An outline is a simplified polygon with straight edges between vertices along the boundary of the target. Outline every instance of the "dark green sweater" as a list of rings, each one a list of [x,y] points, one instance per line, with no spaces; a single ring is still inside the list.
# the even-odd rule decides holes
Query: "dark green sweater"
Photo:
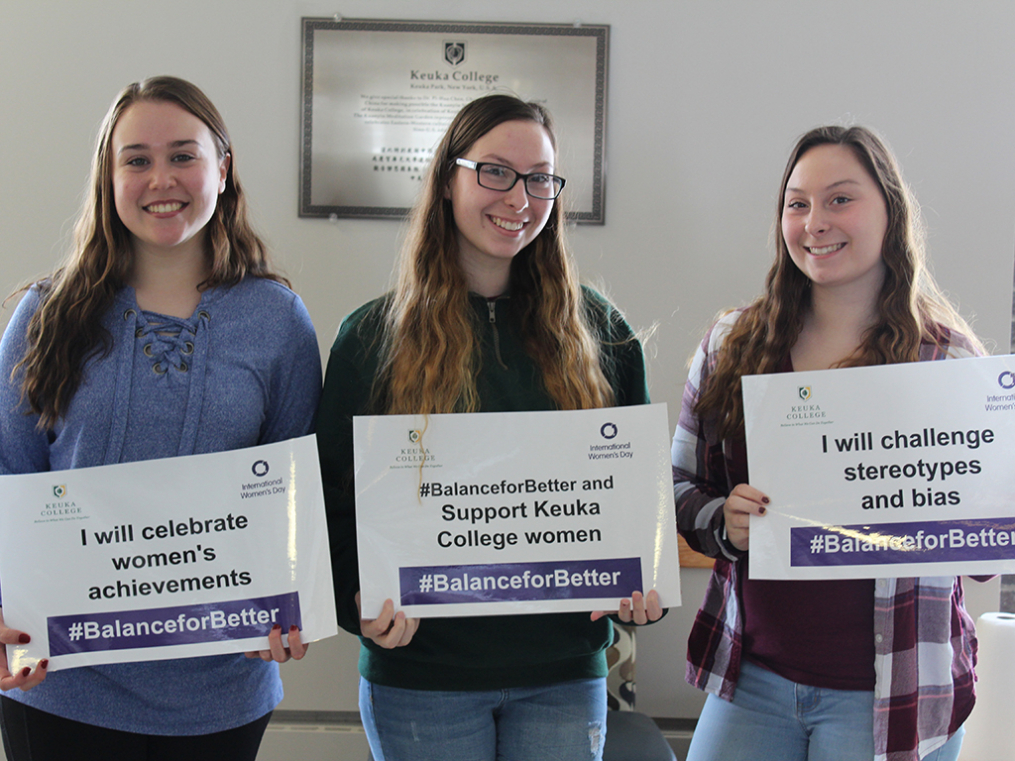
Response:
[[[613,637],[609,620],[589,621],[589,613],[557,613],[537,615],[437,618],[423,619],[409,646],[387,650],[361,636],[360,673],[371,683],[402,688],[442,690],[481,690],[545,684],[607,675],[604,652]],[[359,619],[354,597],[359,588],[353,477],[353,415],[370,414],[371,387],[377,370],[382,299],[364,305],[345,318],[331,351],[317,421],[317,432],[328,517],[339,624],[352,633],[359,634]],[[482,345],[481,369],[477,379],[481,412],[540,410],[554,409],[533,359],[525,352],[510,298],[493,301],[471,295]],[[618,406],[648,403],[642,348],[621,315],[596,292],[584,288],[585,305],[601,340],[604,370],[614,390]]]

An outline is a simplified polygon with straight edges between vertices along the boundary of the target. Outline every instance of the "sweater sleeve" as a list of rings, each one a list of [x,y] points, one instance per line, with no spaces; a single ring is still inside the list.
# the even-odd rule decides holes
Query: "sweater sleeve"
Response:
[[[719,345],[730,322],[725,318],[710,329],[695,354],[683,393],[680,413],[671,448],[671,455],[677,528],[691,548],[710,557],[723,557],[734,561],[744,554],[725,540],[723,505],[731,489],[722,443],[707,434],[705,422],[698,417],[695,411],[701,392],[715,366]]]
[[[27,403],[21,399],[21,373],[11,376],[17,363],[23,358],[26,348],[26,336],[30,321],[39,303],[38,292],[33,288],[21,301],[16,309],[0,343],[0,475],[19,474],[50,471],[48,434],[37,427],[38,416],[29,412]]]
[[[297,295],[292,294],[291,310],[277,336],[278,346],[274,362],[270,395],[259,443],[266,444],[306,435],[313,431],[315,416],[321,391],[321,360],[315,332],[305,305]]]

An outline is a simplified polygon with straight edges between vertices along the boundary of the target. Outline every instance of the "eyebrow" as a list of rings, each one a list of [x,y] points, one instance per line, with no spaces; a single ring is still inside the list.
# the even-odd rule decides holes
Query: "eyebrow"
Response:
[[[860,181],[852,179],[844,179],[831,184],[824,189],[826,191],[833,189],[846,184],[853,184],[860,185]],[[802,188],[789,187],[785,188],[787,192],[804,192]]]
[[[135,150],[141,150],[150,149],[149,145],[141,143],[122,146],[117,153],[121,154],[126,151]],[[187,145],[198,144],[198,141],[194,139],[185,139],[183,140],[172,141],[169,145],[170,148],[178,148]]]
[[[484,157],[490,160],[483,163],[495,163],[507,166],[511,169],[512,165],[507,159],[495,154],[488,154]],[[553,162],[540,162],[534,165],[530,168],[541,167],[546,167],[552,169],[553,167]]]

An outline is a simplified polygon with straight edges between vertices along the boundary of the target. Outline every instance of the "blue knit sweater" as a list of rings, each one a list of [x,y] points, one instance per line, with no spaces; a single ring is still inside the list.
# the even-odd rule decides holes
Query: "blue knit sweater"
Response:
[[[102,322],[112,337],[112,352],[86,362],[84,377],[65,415],[49,433],[36,429],[37,416],[24,414],[19,383],[10,381],[12,369],[24,354],[26,329],[39,303],[39,293],[33,288],[19,305],[0,343],[0,475],[67,469],[238,449],[287,439],[311,433],[321,385],[320,357],[314,330],[302,301],[289,289],[268,279],[248,278],[234,286],[207,290],[191,319],[182,319],[141,311],[131,288],[121,290]],[[50,674],[44,682],[27,693],[13,690],[6,697],[70,719],[129,732],[166,735],[193,735],[223,731],[252,721],[272,710],[283,697],[277,664],[237,655],[75,668]],[[200,488],[166,463],[166,481],[178,489]]]

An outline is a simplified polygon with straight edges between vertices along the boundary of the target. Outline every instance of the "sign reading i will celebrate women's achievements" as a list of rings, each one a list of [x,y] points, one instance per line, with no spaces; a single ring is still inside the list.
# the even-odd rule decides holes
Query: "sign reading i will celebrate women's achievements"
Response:
[[[663,608],[680,605],[679,573],[665,405],[643,405],[578,411],[526,412],[418,416],[394,415],[354,418],[357,525],[363,617],[374,618],[388,597],[411,617],[433,617],[567,611],[613,610],[635,591],[658,590]]]
[[[303,643],[338,633],[316,437],[308,436],[247,449],[62,471],[0,476],[0,566],[5,624],[31,634],[31,643],[6,646],[12,672],[49,657],[49,671],[95,664],[158,660],[266,649],[272,626],[281,625],[285,642],[290,625],[299,627]],[[169,471],[186,476],[166,479]]]
[[[750,482],[773,500],[765,516],[750,520],[750,575],[762,579],[822,579],[1012,573],[1015,563],[1015,355],[744,377],[743,385]]]

